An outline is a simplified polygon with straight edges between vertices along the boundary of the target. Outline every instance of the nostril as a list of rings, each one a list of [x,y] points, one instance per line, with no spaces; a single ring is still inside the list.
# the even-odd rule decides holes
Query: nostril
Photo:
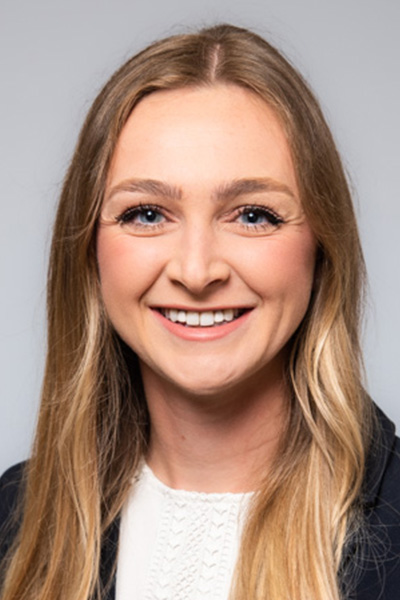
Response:
[[[200,294],[226,282],[230,276],[230,271],[229,266],[221,261],[211,261],[207,264],[205,260],[189,261],[188,257],[181,261],[174,261],[169,264],[167,268],[167,274],[172,282],[181,286],[193,293]]]

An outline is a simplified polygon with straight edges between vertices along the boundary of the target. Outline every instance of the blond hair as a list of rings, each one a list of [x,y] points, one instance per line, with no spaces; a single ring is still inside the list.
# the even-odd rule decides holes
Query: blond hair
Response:
[[[108,528],[117,517],[126,498],[133,473],[147,448],[149,419],[135,355],[124,346],[112,330],[102,305],[96,260],[96,227],[108,171],[118,137],[132,110],[143,97],[158,90],[229,83],[252,90],[274,109],[285,131],[292,154],[303,206],[319,245],[313,294],[307,313],[293,340],[287,374],[292,392],[288,425],[274,464],[254,500],[244,534],[232,594],[236,599],[339,600],[341,592],[338,576],[345,539],[357,528],[357,510],[372,419],[371,405],[362,388],[359,331],[364,266],[349,189],[332,136],[316,100],[299,74],[275,48],[250,31],[223,24],[193,34],[174,36],[151,45],[123,65],[100,92],[87,116],[63,187],[54,230],[48,281],[48,352],[39,420],[32,458],[28,463],[22,523],[10,557],[2,596],[3,600],[89,600],[96,592],[101,595],[99,572],[101,543]]]

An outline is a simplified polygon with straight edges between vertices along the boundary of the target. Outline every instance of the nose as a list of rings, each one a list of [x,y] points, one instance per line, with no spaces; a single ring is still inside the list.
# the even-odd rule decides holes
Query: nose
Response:
[[[230,267],[222,253],[217,234],[213,232],[212,227],[208,226],[187,228],[181,235],[174,248],[173,255],[168,262],[166,270],[169,278],[173,283],[178,284],[193,294],[200,295],[209,291],[219,284],[222,284],[228,280],[230,275]]]

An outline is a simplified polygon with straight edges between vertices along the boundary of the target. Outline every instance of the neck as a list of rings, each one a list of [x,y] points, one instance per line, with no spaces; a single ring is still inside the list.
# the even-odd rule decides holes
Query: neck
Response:
[[[245,492],[257,489],[259,481],[265,474],[273,459],[284,429],[288,394],[281,377],[269,378],[267,386],[264,375],[253,377],[251,382],[244,383],[241,388],[204,396],[194,396],[157,377],[142,364],[142,376],[151,419],[151,431],[147,462],[158,478],[166,484],[173,488],[207,492]]]

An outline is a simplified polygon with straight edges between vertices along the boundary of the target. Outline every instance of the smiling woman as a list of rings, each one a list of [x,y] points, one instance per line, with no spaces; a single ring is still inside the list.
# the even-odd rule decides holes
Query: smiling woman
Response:
[[[287,343],[302,320],[309,304],[315,264],[316,242],[301,205],[289,148],[282,128],[272,110],[256,95],[237,86],[217,85],[211,87],[158,92],[141,101],[128,119],[117,144],[111,167],[99,224],[97,247],[100,281],[105,307],[116,331],[146,366],[145,387],[152,386],[152,378],[165,379],[184,393],[220,394],[251,386],[251,377],[257,373],[259,402],[266,407],[272,370],[283,373]],[[229,488],[229,481],[216,480],[213,468],[209,474],[211,487]],[[271,402],[282,403],[282,397],[274,392]]]
[[[1,480],[3,600],[149,599],[282,600],[394,599],[400,584],[400,463],[393,426],[370,400],[362,385],[358,334],[364,267],[351,200],[339,156],[318,105],[302,78],[272,46],[249,31],[224,25],[159,41],[125,63],[98,96],[85,122],[60,200],[50,261],[48,302],[49,348],[37,436],[31,460],[8,471]]]

